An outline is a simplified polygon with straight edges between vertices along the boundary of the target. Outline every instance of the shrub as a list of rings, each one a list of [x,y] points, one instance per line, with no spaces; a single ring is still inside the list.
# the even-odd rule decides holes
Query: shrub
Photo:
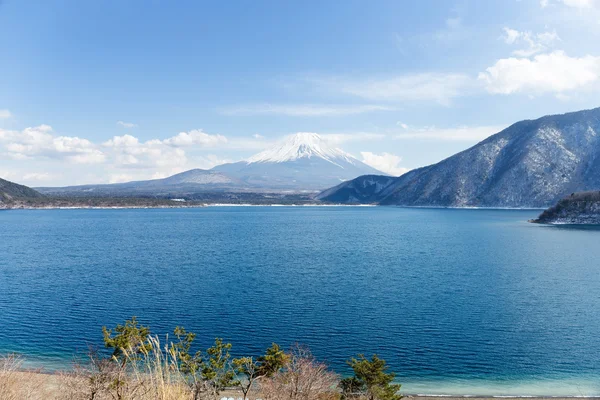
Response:
[[[392,383],[396,374],[386,372],[388,368],[385,361],[376,355],[372,356],[371,361],[363,355],[359,353],[358,358],[352,358],[348,363],[352,368],[355,376],[342,380],[341,385],[344,399],[361,398],[365,398],[369,400],[399,400],[403,397],[398,393],[400,389],[401,385]]]
[[[288,356],[289,361],[283,370],[262,381],[260,385],[262,398],[265,400],[337,400],[340,396],[337,388],[339,381],[338,377],[335,373],[331,372],[325,364],[317,361],[307,349],[302,347],[296,346]]]

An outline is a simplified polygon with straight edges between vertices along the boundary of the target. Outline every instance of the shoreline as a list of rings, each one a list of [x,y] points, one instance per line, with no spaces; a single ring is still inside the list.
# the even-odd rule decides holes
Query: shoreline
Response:
[[[180,205],[144,206],[138,206],[134,205],[128,206],[59,206],[29,207],[20,207],[4,208],[0,208],[0,210],[69,210],[91,210],[96,209],[100,210],[121,209],[169,209],[192,208],[201,208],[207,206],[203,204],[195,204],[193,205]]]
[[[383,207],[413,209],[454,210],[487,210],[510,211],[534,211],[543,210],[543,208],[515,207],[473,207],[469,206],[465,207],[423,206],[380,205],[376,204],[321,204],[317,203],[303,204],[283,204],[279,203],[267,204],[237,203],[203,203],[187,204],[162,205],[130,205],[108,206],[87,206],[83,205],[71,206],[28,206],[6,207],[0,207],[0,211],[3,210],[75,210],[98,209],[102,210],[117,209],[178,209],[193,208],[216,207],[368,207]],[[530,220],[527,222],[532,222],[535,220]]]
[[[463,395],[451,394],[441,394],[409,393],[402,390],[400,392],[404,398],[418,400],[462,400],[466,399],[473,400],[485,400],[504,399],[508,400],[515,399],[524,399],[541,400],[546,399],[559,400],[582,399],[600,399],[600,395],[559,395],[555,396],[551,395],[473,395],[467,394]],[[60,390],[61,386],[70,379],[69,371],[48,371],[25,368],[15,371],[15,375],[25,378],[29,381],[34,381],[39,389],[47,395],[51,395]],[[240,389],[229,388],[220,393],[219,398],[232,398],[237,399],[242,397],[242,393]]]
[[[459,394],[427,393],[426,389],[418,390],[410,389],[404,391],[405,386],[411,386],[411,383],[404,383],[400,392],[404,398],[419,400],[462,400],[467,399],[472,400],[515,399],[530,399],[534,400],[543,399],[561,400],[578,399],[600,399],[600,394],[564,394],[558,395],[540,394]],[[70,378],[70,371],[67,369],[45,370],[43,366],[38,368],[31,366],[29,367],[23,367],[14,371],[19,376],[34,379],[45,392],[53,390]],[[222,392],[222,398],[232,398],[237,399],[243,395],[239,389],[229,388]],[[487,382],[479,382],[478,387],[484,389],[493,387],[493,381]],[[418,385],[435,387],[437,384],[433,382],[424,383]],[[550,386],[547,390],[551,391],[554,386]],[[541,378],[539,382],[545,382]],[[554,381],[555,385],[560,382]],[[540,384],[541,387],[545,386]]]

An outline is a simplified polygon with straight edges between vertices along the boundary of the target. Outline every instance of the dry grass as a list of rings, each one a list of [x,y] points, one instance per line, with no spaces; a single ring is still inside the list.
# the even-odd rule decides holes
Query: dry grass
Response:
[[[53,374],[45,374],[40,371],[23,371],[23,357],[11,355],[0,358],[0,400],[193,400],[192,390],[187,384],[184,377],[177,368],[178,363],[174,353],[160,347],[160,343],[157,338],[150,338],[155,350],[150,352],[140,361],[133,362],[133,359],[124,366],[115,360],[98,358],[92,353],[89,364],[83,365],[76,365],[72,371]],[[214,399],[221,398],[215,395]]]
[[[162,348],[159,339],[155,337],[149,337],[153,350],[139,357],[132,352],[124,350],[125,362],[114,359],[106,359],[98,357],[94,352],[90,353],[90,361],[87,365],[75,367],[72,373],[63,375],[61,393],[57,400],[67,399],[82,400],[193,400],[192,390],[186,382],[185,376],[179,371],[176,353],[166,347]]]
[[[43,400],[52,398],[51,392],[57,387],[59,383],[57,379],[52,379],[39,373],[39,371],[23,371],[23,358],[17,355],[9,354],[10,355],[0,357],[0,399],[5,400]]]
[[[260,383],[261,391],[261,397],[265,400],[278,400],[282,399],[291,400],[336,400],[341,397],[337,389],[339,383],[339,379],[338,375],[330,371],[326,365],[317,361],[307,349],[300,347],[296,347],[291,354],[290,361],[285,370]]]
[[[76,365],[71,371],[46,375],[40,371],[23,371],[23,358],[13,355],[0,358],[0,400],[220,400],[224,398],[242,399],[243,395],[238,389],[217,393],[208,386],[194,396],[193,385],[188,384],[188,377],[179,370],[179,361],[176,353],[167,346],[162,347],[157,337],[151,337],[152,351],[144,354],[140,357],[126,351],[125,355],[127,362],[99,357],[91,351],[89,362],[84,365]],[[285,370],[261,381],[259,385],[248,395],[247,400],[330,400],[339,399],[339,394],[336,389],[339,377],[329,371],[325,365],[317,362],[309,353],[297,348],[292,354],[291,361]]]

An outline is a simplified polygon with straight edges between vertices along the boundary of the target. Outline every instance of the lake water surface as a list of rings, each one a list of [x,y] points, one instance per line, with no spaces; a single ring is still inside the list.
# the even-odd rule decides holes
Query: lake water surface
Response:
[[[288,346],[296,342],[308,345],[315,355],[343,374],[349,372],[344,361],[357,353],[380,354],[398,374],[404,393],[526,395],[600,395],[600,230],[542,226],[526,223],[540,211],[408,209],[387,207],[210,207],[195,209],[137,210],[28,210],[0,211],[0,352],[16,351],[26,354],[31,363],[49,368],[68,365],[74,354],[85,352],[88,344],[101,344],[101,325],[113,326],[135,314],[156,333],[167,333],[178,324],[198,333],[198,342],[205,348],[219,335],[232,342],[235,355],[258,354],[273,342]]]

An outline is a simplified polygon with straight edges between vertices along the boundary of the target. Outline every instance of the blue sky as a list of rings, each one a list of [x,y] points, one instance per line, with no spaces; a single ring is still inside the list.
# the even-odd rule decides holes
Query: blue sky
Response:
[[[161,177],[192,168],[209,168],[219,163],[243,159],[296,132],[315,132],[360,159],[387,172],[396,174],[438,161],[472,145],[518,120],[600,106],[600,0],[396,1],[242,1],[230,2],[186,1],[56,1],[0,0],[0,177],[35,186],[110,182]]]

